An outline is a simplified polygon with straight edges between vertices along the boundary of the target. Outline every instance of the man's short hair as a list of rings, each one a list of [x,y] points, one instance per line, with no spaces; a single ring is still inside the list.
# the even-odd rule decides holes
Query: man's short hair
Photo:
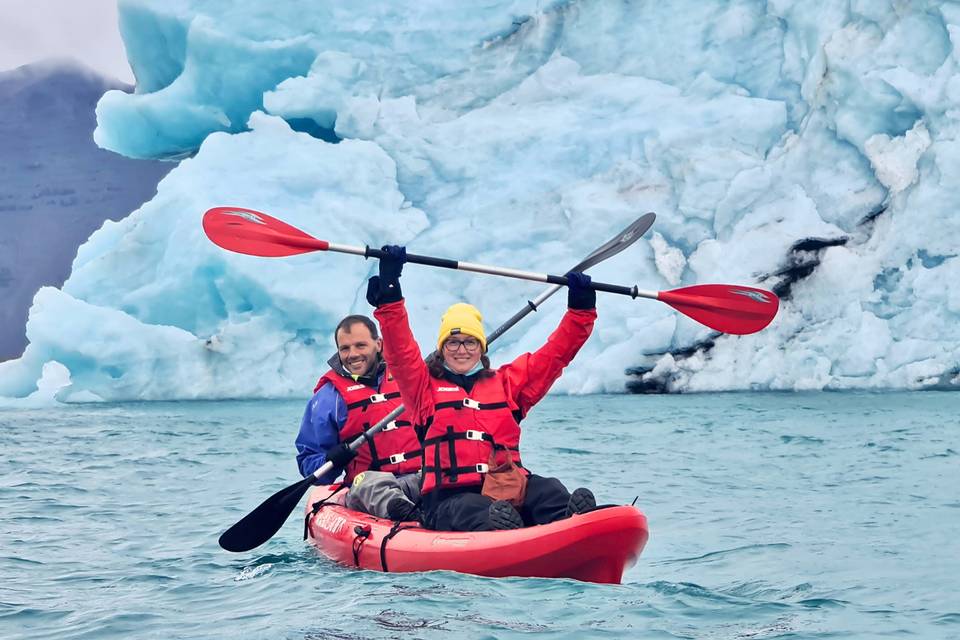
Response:
[[[334,344],[338,346],[337,335],[341,330],[350,333],[352,327],[358,324],[363,324],[369,331],[373,339],[378,339],[379,337],[377,326],[370,318],[364,315],[348,315],[339,322],[334,332]]]

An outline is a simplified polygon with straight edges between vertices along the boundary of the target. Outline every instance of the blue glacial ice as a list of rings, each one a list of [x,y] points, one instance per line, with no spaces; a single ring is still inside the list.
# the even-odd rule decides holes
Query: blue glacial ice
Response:
[[[0,396],[23,397],[44,392],[63,400],[306,396],[331,350],[330,329],[345,312],[368,312],[362,290],[375,265],[357,258],[323,254],[268,260],[223,252],[204,238],[199,219],[210,206],[233,205],[262,210],[327,240],[348,244],[405,243],[415,252],[559,274],[646,210],[659,213],[654,230],[629,251],[595,268],[595,279],[661,290],[697,283],[728,282],[770,287],[784,297],[780,313],[768,329],[746,337],[719,335],[656,302],[601,295],[596,333],[556,387],[565,392],[953,387],[960,373],[958,230],[960,5],[951,2],[862,0],[692,0],[667,3],[485,1],[469,8],[435,0],[304,5],[213,0],[120,0],[121,29],[138,83],[135,95],[109,91],[97,105],[99,145],[130,157],[187,158],[163,180],[154,199],[122,221],[106,224],[81,248],[65,286],[37,294],[27,327],[30,344],[21,360],[0,364]],[[403,282],[420,344],[431,345],[441,311],[462,297],[480,306],[491,329],[540,291],[535,284],[409,266]],[[555,325],[564,304],[558,299],[506,335],[492,356],[497,363],[538,345]]]

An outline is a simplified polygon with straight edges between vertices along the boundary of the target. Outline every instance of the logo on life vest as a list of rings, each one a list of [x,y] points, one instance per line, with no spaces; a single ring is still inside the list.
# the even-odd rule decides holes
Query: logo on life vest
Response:
[[[346,391],[349,391],[347,392],[358,390],[364,388],[365,385],[361,384],[357,384],[359,385],[354,385],[347,387]]]
[[[361,472],[355,476],[352,484],[353,488],[355,488],[359,486],[362,482],[364,478],[365,473]]]
[[[438,393],[439,392],[454,392],[459,391],[459,387],[453,386],[455,387],[446,387],[442,386],[437,388]]]

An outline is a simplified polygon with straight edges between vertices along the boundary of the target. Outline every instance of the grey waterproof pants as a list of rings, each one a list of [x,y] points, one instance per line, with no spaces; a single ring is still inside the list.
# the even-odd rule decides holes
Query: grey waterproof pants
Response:
[[[381,518],[390,518],[386,507],[392,500],[401,499],[408,503],[411,512],[414,504],[419,501],[420,473],[414,473],[399,475],[388,472],[372,471],[368,470],[356,476],[346,496],[345,504],[347,508],[368,513]]]

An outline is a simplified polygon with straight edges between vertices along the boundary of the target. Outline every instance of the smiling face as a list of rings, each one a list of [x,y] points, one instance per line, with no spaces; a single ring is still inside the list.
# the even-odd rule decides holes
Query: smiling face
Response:
[[[382,338],[373,338],[368,328],[359,322],[338,330],[336,334],[338,353],[341,363],[347,371],[354,375],[361,376],[371,373],[378,361],[378,356],[382,349]]]
[[[456,374],[466,374],[479,362],[483,352],[480,341],[474,337],[466,335],[455,335],[443,342],[442,356],[447,367]]]

